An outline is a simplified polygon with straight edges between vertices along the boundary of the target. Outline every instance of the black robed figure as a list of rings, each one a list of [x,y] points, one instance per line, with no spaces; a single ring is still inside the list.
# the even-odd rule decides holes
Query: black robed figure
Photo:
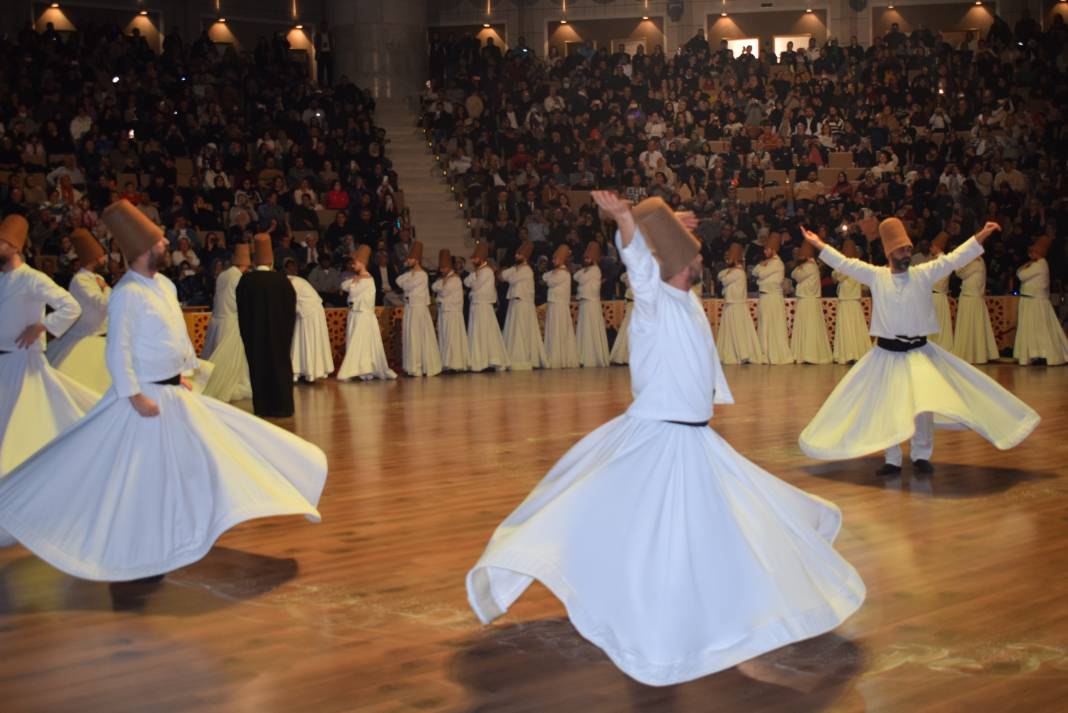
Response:
[[[271,270],[274,261],[270,235],[259,234],[254,237],[254,269],[242,276],[235,291],[240,331],[248,362],[255,414],[262,417],[288,417],[294,414],[291,348],[296,316],[296,297],[294,289],[285,275]]]

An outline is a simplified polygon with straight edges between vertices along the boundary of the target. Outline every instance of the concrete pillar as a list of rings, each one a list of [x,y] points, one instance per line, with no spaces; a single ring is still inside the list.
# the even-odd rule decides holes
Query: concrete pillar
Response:
[[[331,26],[333,39],[336,44],[335,67],[338,76],[346,75],[358,85],[369,89],[376,98],[406,98],[419,92],[427,77],[427,0],[326,0],[325,15]]]

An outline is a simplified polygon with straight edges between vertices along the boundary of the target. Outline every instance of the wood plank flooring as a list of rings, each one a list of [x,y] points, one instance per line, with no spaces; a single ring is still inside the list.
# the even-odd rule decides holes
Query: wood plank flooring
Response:
[[[789,482],[841,505],[846,519],[837,547],[865,578],[869,598],[857,614],[832,634],[780,650],[737,668],[676,688],[649,688],[630,681],[569,625],[557,600],[536,584],[497,625],[482,628],[467,606],[463,580],[492,531],[574,441],[624,409],[630,398],[626,369],[468,375],[390,382],[298,386],[296,416],[281,423],[324,448],[332,464],[317,526],[294,517],[250,522],[226,534],[208,557],[150,588],[82,582],[62,575],[19,547],[0,551],[0,711],[257,711],[870,711],[1062,711],[1068,688],[1068,369],[998,365],[984,369],[1039,411],[1044,420],[1029,440],[1013,451],[999,452],[971,432],[937,434],[934,479],[881,482],[873,475],[879,457],[825,464],[806,459],[796,446],[797,435],[844,372],[844,366],[726,367],[737,405],[718,408],[712,425],[744,455]]]

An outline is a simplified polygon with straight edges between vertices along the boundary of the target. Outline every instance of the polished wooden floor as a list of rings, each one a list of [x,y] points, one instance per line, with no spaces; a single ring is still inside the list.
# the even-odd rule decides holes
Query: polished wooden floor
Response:
[[[802,456],[795,437],[844,372],[844,367],[727,367],[737,405],[718,408],[713,426],[743,454],[791,483],[840,504],[846,516],[838,547],[863,575],[869,592],[864,608],[837,631],[690,684],[657,690],[631,682],[570,627],[558,602],[537,585],[496,625],[482,628],[467,607],[463,579],[495,527],[574,441],[626,407],[630,395],[626,369],[456,376],[384,383],[299,386],[296,417],[282,424],[323,447],[332,462],[318,526],[293,517],[248,523],[226,534],[208,557],[152,587],[90,583],[64,576],[18,547],[0,552],[0,711],[538,711],[1065,711],[1068,678],[1068,368],[987,366],[986,371],[1040,411],[1044,421],[1028,441],[1011,452],[998,452],[970,432],[937,435],[934,479],[880,482],[873,474],[878,458],[820,464]]]

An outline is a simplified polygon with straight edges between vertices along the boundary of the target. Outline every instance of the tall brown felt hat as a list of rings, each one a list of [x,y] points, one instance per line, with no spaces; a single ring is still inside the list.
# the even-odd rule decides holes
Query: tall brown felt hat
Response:
[[[369,266],[369,262],[371,255],[371,247],[365,244],[361,244],[357,248],[351,255],[352,260],[362,263],[365,268]]]
[[[894,251],[905,246],[912,247],[912,242],[903,223],[897,217],[891,217],[882,221],[879,226],[879,235],[882,242],[884,254],[888,256]]]
[[[234,246],[232,264],[239,267],[248,267],[252,266],[250,247],[248,243],[239,243]]]
[[[93,235],[86,228],[76,228],[71,234],[71,240],[80,262],[84,266],[88,265],[96,261],[105,254],[103,248]]]
[[[441,249],[439,252],[439,271],[443,271],[447,269],[451,270],[453,266],[451,253],[449,249]]]
[[[534,252],[534,246],[532,242],[525,239],[517,251],[517,257],[528,261]]]
[[[700,251],[700,242],[682,223],[668,204],[659,197],[652,197],[644,200],[633,209],[633,216],[647,242],[659,261],[661,280],[667,280],[679,273],[689,265]]]
[[[413,259],[421,263],[423,255],[424,249],[423,243],[420,241],[413,241],[409,250],[408,259]]]
[[[804,259],[814,258],[817,253],[814,245],[813,245],[807,241],[803,241],[799,248],[799,254]]]
[[[489,256],[489,248],[487,243],[481,241],[476,244],[474,252],[472,255],[472,259],[476,259],[487,260]]]
[[[584,255],[584,260],[590,261],[591,263],[596,264],[601,260],[601,247],[599,243],[591,241],[587,246]]]
[[[559,246],[555,251],[553,257],[553,263],[566,264],[571,255],[571,248],[565,244]]]
[[[735,242],[730,244],[726,252],[725,261],[729,264],[739,262],[743,259],[744,253],[743,246],[739,243]]]
[[[163,235],[163,230],[126,199],[121,199],[105,208],[100,218],[119,245],[128,262],[132,262],[152,248]]]
[[[770,232],[765,242],[765,248],[777,254],[782,245],[782,237],[780,233],[776,232]]]
[[[4,219],[0,225],[0,241],[5,242],[21,252],[27,242],[28,230],[28,222],[24,216],[17,214],[11,214]]]
[[[1047,235],[1043,235],[1036,239],[1036,241],[1032,244],[1032,248],[1040,258],[1045,258],[1052,244],[1052,239]]]
[[[254,262],[256,266],[272,266],[274,263],[273,249],[270,235],[265,233],[261,233],[254,236],[253,241]]]

